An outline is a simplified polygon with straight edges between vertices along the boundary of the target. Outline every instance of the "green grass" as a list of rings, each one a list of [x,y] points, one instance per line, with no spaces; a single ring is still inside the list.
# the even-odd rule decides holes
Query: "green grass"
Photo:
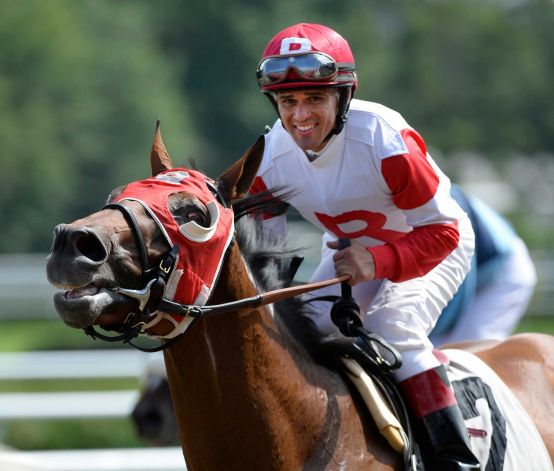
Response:
[[[550,315],[546,315],[544,316],[528,316],[523,318],[520,324],[516,330],[516,333],[523,332],[539,332],[554,335],[554,316]]]
[[[44,350],[83,349],[106,348],[115,348],[122,345],[116,343],[112,344],[90,338],[81,330],[71,328],[65,325],[61,320],[53,319],[35,319],[33,320],[5,320],[0,323],[0,335],[2,340],[0,343],[0,351],[8,352]]]
[[[67,379],[45,380],[41,379],[31,380],[18,380],[0,381],[0,393],[29,392],[84,391],[94,391],[139,389],[139,378],[103,378],[93,379],[87,378],[85,379]]]
[[[122,419],[87,420],[38,421],[32,420],[19,421],[10,423],[4,430],[0,440],[7,445],[20,450],[80,449],[109,448],[130,448],[148,446],[138,438],[130,420]]]
[[[9,320],[0,321],[0,352],[36,351],[41,350],[65,350],[88,349],[100,349],[133,348],[121,342],[108,342],[98,339],[93,339],[85,334],[83,330],[66,326],[60,319],[34,319],[32,320]],[[152,341],[147,346],[159,345],[156,341]],[[137,342],[143,345],[147,340],[143,339]],[[116,334],[100,331],[108,336]]]

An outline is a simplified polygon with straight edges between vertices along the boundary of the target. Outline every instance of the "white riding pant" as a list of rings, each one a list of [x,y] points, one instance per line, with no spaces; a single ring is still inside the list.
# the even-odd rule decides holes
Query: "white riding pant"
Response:
[[[438,336],[434,339],[435,345],[472,339],[476,340],[487,339],[503,339],[513,332],[527,308],[537,281],[537,277],[534,265],[525,244],[520,238],[514,242],[513,251],[505,257],[496,270],[493,278],[486,285],[479,287],[468,305],[464,307],[452,329],[444,334]]]
[[[402,357],[402,365],[395,373],[396,380],[401,381],[421,372],[439,366],[439,362],[432,352],[433,346],[427,336],[435,324],[439,315],[462,283],[469,269],[474,247],[474,237],[469,220],[459,220],[460,241],[458,247],[437,266],[424,276],[399,283],[384,279],[362,282],[352,287],[352,295],[359,305],[363,324],[366,329],[379,335],[399,351]],[[324,233],[320,263],[312,275],[311,282],[326,280],[336,276],[333,259],[334,250],[327,247],[326,242],[334,238]],[[320,332],[324,335],[337,332],[337,328],[333,323],[330,316],[331,303],[323,301],[315,301],[311,304],[314,308],[313,320]],[[340,295],[340,285],[334,285],[311,293],[311,297],[330,295]]]

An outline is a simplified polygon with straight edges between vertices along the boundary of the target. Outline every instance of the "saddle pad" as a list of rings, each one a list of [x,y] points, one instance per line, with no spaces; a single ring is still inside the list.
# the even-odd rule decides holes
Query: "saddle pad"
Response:
[[[466,425],[470,431],[470,440],[472,449],[481,464],[481,469],[485,471],[501,470],[506,471],[550,471],[554,469],[545,445],[534,424],[516,397],[492,369],[476,356],[468,352],[457,350],[444,350],[450,361],[448,373],[465,420]]]

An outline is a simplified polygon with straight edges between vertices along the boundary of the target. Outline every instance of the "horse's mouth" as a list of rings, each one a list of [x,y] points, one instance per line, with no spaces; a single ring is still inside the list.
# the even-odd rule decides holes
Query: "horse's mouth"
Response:
[[[55,294],[53,299],[55,308],[58,314],[67,325],[76,328],[84,328],[94,324],[97,319],[102,315],[107,314],[126,314],[132,311],[136,306],[137,301],[118,293],[110,286],[95,283],[91,283],[86,285],[77,287],[73,286],[57,286],[63,290]]]
[[[85,296],[94,296],[98,294],[100,290],[105,288],[99,286],[93,283],[84,286],[76,288],[68,288],[64,293],[64,297],[68,300],[74,300],[79,299]]]
[[[63,296],[64,301],[69,305],[74,302],[85,302],[94,303],[101,295],[105,294],[109,291],[114,291],[114,283],[110,283],[102,280],[94,281],[81,285],[65,285],[57,284],[53,286],[62,291],[57,294]]]

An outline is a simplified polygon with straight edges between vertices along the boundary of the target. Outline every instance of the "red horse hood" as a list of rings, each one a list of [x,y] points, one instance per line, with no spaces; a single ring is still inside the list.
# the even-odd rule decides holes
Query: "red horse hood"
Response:
[[[114,201],[131,200],[139,202],[155,220],[171,246],[178,245],[179,251],[173,271],[167,283],[165,298],[183,304],[203,305],[207,302],[217,278],[225,253],[234,234],[234,219],[232,210],[223,206],[215,197],[208,185],[206,176],[197,171],[179,168],[162,172],[154,177],[129,184]],[[210,215],[211,225],[207,229],[194,222],[189,222],[179,226],[171,213],[168,205],[170,196],[179,192],[190,192],[206,205]]]

